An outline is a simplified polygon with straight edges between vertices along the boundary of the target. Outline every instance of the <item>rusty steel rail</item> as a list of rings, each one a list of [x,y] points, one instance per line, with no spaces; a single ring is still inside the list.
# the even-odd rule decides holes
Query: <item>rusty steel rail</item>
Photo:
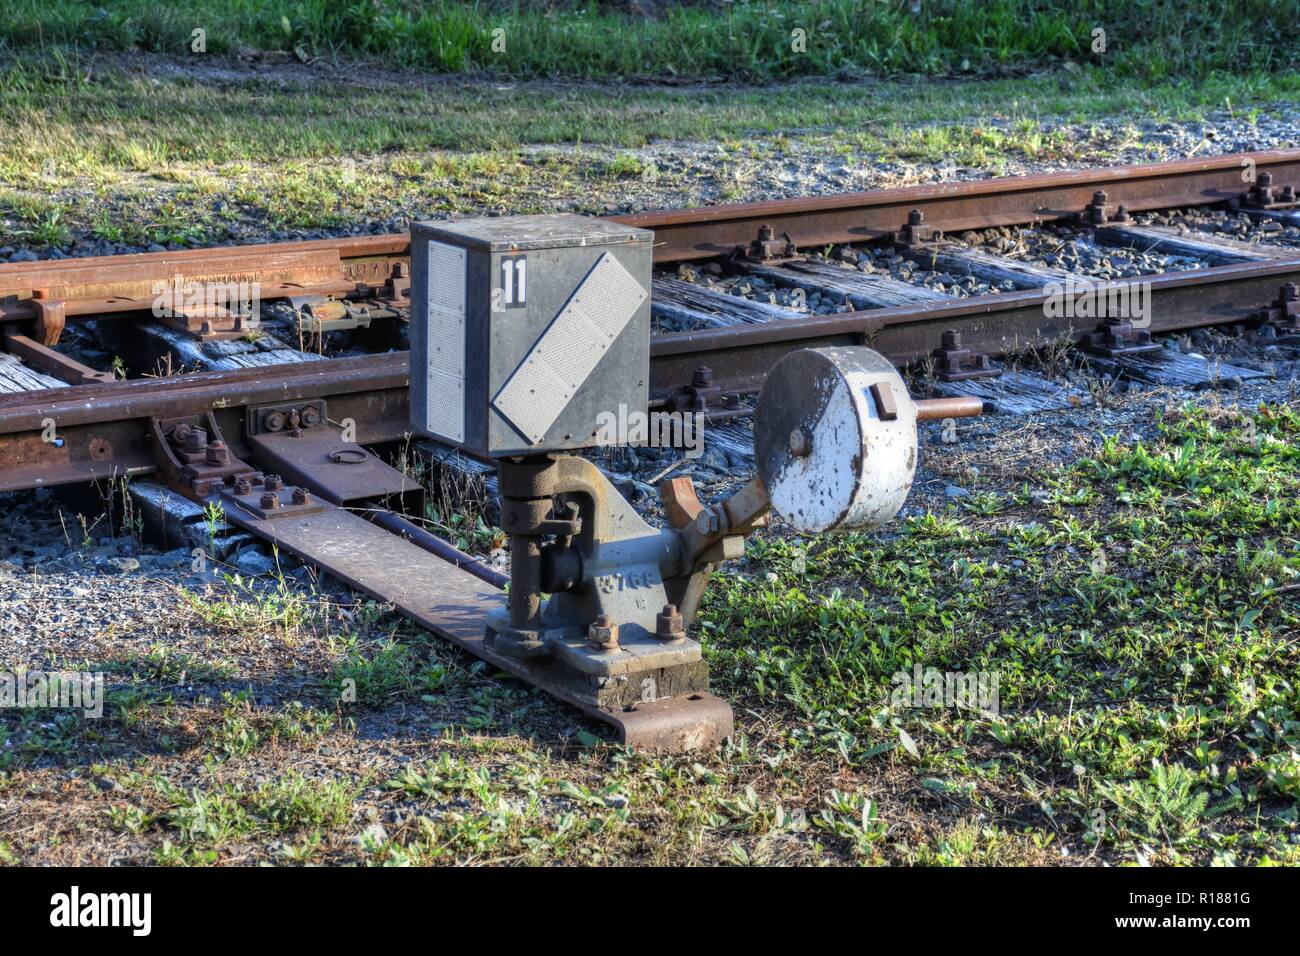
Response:
[[[927,224],[948,233],[987,228],[1071,220],[1083,212],[1098,189],[1104,191],[1111,206],[1125,205],[1130,213],[1227,202],[1242,197],[1262,172],[1282,183],[1300,185],[1300,149],[1287,149],[1129,166],[906,187],[831,196],[717,206],[612,217],[615,221],[656,231],[656,263],[716,257],[755,240],[759,226],[769,225],[777,236],[787,232],[798,248],[890,238],[905,225],[912,210],[920,210]]]
[[[608,217],[613,221],[656,231],[654,262],[664,264],[718,256],[748,245],[765,225],[777,236],[787,235],[799,248],[890,238],[903,227],[913,209],[922,212],[927,225],[949,233],[982,228],[1069,220],[1081,214],[1101,189],[1112,206],[1125,205],[1130,212],[1221,203],[1241,198],[1251,185],[1245,176],[1268,173],[1279,183],[1300,185],[1300,148],[1146,165],[907,187],[831,196],[654,212]],[[42,343],[52,345],[66,317],[150,314],[157,284],[176,280],[259,283],[263,300],[292,296],[381,297],[403,301],[409,267],[409,238],[401,234],[21,263],[0,264],[0,322],[36,320],[43,323]]]
[[[696,368],[706,365],[723,391],[750,392],[760,388],[767,369],[786,353],[795,349],[868,344],[900,366],[928,358],[947,329],[959,329],[964,347],[997,357],[1066,339],[1076,341],[1098,324],[1099,318],[1057,318],[1049,315],[1048,302],[1053,293],[1045,289],[969,297],[936,307],[933,303],[857,311],[795,320],[655,335],[651,343],[651,398],[663,401],[691,380]],[[1252,322],[1275,299],[1284,283],[1300,283],[1300,258],[1216,267],[1095,285],[1097,289],[1149,283],[1152,334],[1204,326]]]
[[[262,299],[313,295],[336,296],[362,295],[392,287],[394,279],[401,281],[409,264],[409,238],[405,234],[207,248],[181,251],[0,264],[0,322],[41,319],[53,314],[60,327],[65,317],[151,313],[159,284],[170,285],[178,279],[184,282],[258,283]]]
[[[270,281],[277,294],[405,294],[407,236],[379,236],[0,266],[0,320],[37,319],[30,337],[12,326],[5,338],[30,358],[60,359],[47,366],[73,387],[0,397],[0,491],[154,472],[149,421],[212,410],[237,455],[244,455],[245,412],[253,407],[303,399],[326,399],[330,420],[353,419],[362,444],[399,440],[408,432],[408,356],[401,353],[114,383],[49,349],[68,316],[147,312],[154,282],[210,277],[216,281]],[[728,251],[761,223],[813,243],[872,237],[871,216],[883,224],[921,205],[935,213],[931,223],[950,229],[1074,216],[1096,188],[1108,189],[1108,201],[1137,209],[1219,202],[1241,197],[1243,165],[1283,182],[1300,182],[1300,149],[1135,167],[910,188],[842,196],[618,217],[621,221],[655,229],[660,261]],[[966,349],[998,355],[1089,333],[1098,320],[1056,318],[1047,307],[1050,291],[1040,290],[978,296],[936,305],[929,303],[654,336],[652,340],[650,394],[656,407],[673,402],[703,365],[711,369],[713,385],[725,393],[756,392],[769,368],[784,354],[797,348],[869,344],[900,366],[929,356],[947,329],[959,330]],[[1300,256],[1106,283],[1149,285],[1152,333],[1205,325],[1250,322],[1277,299],[1284,283],[1300,283]]]
[[[151,421],[212,411],[236,456],[247,456],[246,411],[254,407],[310,399],[326,399],[329,420],[353,419],[358,443],[375,444],[402,439],[408,432],[409,363],[407,353],[386,353],[373,356],[195,374],[165,379],[139,379],[0,396],[0,491],[129,477],[158,471]]]
[[[354,420],[361,445],[400,440],[408,433],[409,354],[395,353],[157,379],[142,379],[0,396],[0,491],[151,473],[156,467],[150,443],[150,419],[180,417],[212,409],[236,454],[243,456],[244,412],[256,406],[310,399],[326,399],[330,421]],[[998,355],[1084,334],[1096,320],[1049,318],[1045,308],[1049,292],[1036,290],[961,299],[952,304],[877,309],[757,325],[734,326],[656,336],[651,340],[651,397],[657,404],[668,400],[690,381],[699,365],[710,366],[715,384],[727,392],[757,392],[768,369],[784,354],[799,348],[870,344],[900,366],[929,356],[945,329],[960,328],[966,347]],[[1165,332],[1211,324],[1248,322],[1277,297],[1281,284],[1300,281],[1299,258],[1158,275],[1129,281],[1150,283],[1151,332]],[[51,422],[60,442],[46,441]]]

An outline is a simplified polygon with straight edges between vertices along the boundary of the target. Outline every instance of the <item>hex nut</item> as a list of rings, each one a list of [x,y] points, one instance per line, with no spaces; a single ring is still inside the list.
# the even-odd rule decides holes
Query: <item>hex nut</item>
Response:
[[[676,605],[669,603],[664,606],[662,611],[656,616],[656,638],[663,641],[675,641],[684,640],[686,636],[684,620]]]
[[[619,636],[619,627],[607,614],[602,614],[588,628],[588,641],[591,646],[600,650],[612,650],[618,646]]]
[[[206,463],[210,465],[223,465],[228,463],[231,459],[231,455],[228,448],[224,442],[218,439],[213,441],[207,446],[206,459]]]

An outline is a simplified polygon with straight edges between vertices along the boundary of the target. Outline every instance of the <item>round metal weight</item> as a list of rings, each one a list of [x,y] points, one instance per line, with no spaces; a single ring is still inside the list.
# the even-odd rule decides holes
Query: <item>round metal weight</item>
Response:
[[[796,530],[808,533],[876,527],[892,519],[903,505],[914,477],[917,452],[916,409],[898,372],[886,358],[866,347],[797,350],[783,357],[766,376],[755,416],[755,450],[759,474],[767,490],[774,510]]]

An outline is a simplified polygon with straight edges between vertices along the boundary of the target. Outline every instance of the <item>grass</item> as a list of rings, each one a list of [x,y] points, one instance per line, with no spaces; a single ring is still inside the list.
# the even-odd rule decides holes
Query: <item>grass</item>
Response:
[[[992,817],[1044,820],[1039,839],[1076,844],[1082,852],[1142,851],[1163,862],[1295,858],[1295,756],[1300,709],[1295,679],[1300,659],[1293,637],[1300,620],[1293,592],[1300,587],[1300,505],[1295,496],[1300,418],[1293,409],[1262,408],[1241,418],[1188,408],[1168,417],[1159,444],[1128,446],[1111,437],[1093,457],[1050,481],[1057,501],[1029,520],[1023,514],[1028,495],[1009,495],[1008,512],[989,518],[979,509],[908,519],[894,536],[829,538],[801,548],[779,540],[759,545],[755,556],[777,579],[760,588],[751,576],[727,575],[715,587],[708,614],[715,678],[765,712],[785,714],[782,737],[797,752],[833,755],[853,766],[900,760],[922,778],[922,788]],[[944,672],[997,675],[999,712],[898,707],[892,680],[918,665]]]
[[[419,218],[451,213],[551,211],[564,204],[600,213],[608,199],[658,205],[743,199],[766,163],[799,152],[862,169],[894,163],[927,163],[1005,171],[1017,162],[1103,163],[1143,138],[1106,136],[1104,145],[1061,127],[1122,115],[1185,120],[1224,110],[1247,117],[1300,91],[1300,74],[1237,73],[1150,84],[1121,79],[1097,67],[1020,78],[961,83],[893,80],[846,84],[815,80],[772,87],[653,87],[542,83],[509,85],[433,80],[403,82],[387,77],[336,82],[298,75],[215,76],[161,68],[142,73],[129,62],[73,53],[21,56],[0,67],[0,112],[17,118],[11,147],[0,160],[0,215],[10,236],[41,248],[84,237],[138,245],[220,241],[289,230],[340,230],[361,221]],[[646,147],[663,140],[713,141],[710,176],[657,159]]]
[[[233,573],[226,576],[228,585],[240,596],[236,599],[226,598],[216,601],[206,600],[203,596],[187,591],[181,592],[181,598],[195,613],[203,623],[211,627],[235,633],[251,629],[274,629],[290,634],[296,633],[309,618],[312,612],[303,596],[287,583],[285,578],[278,574],[269,586],[261,586],[257,580]]]
[[[716,575],[700,623],[717,691],[734,701],[741,733],[723,751],[679,757],[639,755],[601,743],[595,725],[368,605],[342,606],[282,575],[256,584],[234,577],[179,602],[168,633],[116,650],[102,722],[48,712],[0,713],[0,863],[450,863],[857,864],[1300,863],[1300,717],[1297,591],[1300,587],[1300,417],[1293,405],[1242,410],[1192,406],[1167,413],[1155,441],[1104,440],[1090,457],[1013,482],[962,477],[973,493],[957,505],[913,515],[881,533],[804,541],[769,532],[750,543],[745,567]],[[1245,119],[1300,92],[1289,49],[1261,21],[1295,22],[1295,4],[1212,4],[1184,11],[1150,3],[1037,4],[1027,19],[1006,3],[929,4],[918,19],[902,4],[808,3],[799,10],[819,16],[802,59],[784,53],[793,4],[700,5],[635,23],[593,7],[202,0],[184,7],[123,0],[104,12],[65,0],[15,0],[1,29],[0,112],[15,119],[0,167],[0,217],[7,237],[47,246],[86,236],[138,244],[219,240],[280,230],[341,228],[365,219],[486,210],[541,211],[567,197],[594,212],[608,199],[709,201],[745,197],[755,166],[800,150],[865,166],[945,162],[997,171],[1019,162],[1099,163],[1142,138],[1136,120],[1193,119],[1224,110]],[[919,673],[997,678],[995,701],[900,697],[899,677]],[[343,62],[351,79],[275,66],[243,73],[217,58],[245,46]],[[659,140],[708,140],[717,159],[711,192],[695,191],[694,170],[657,167]],[[490,528],[439,502],[429,521],[469,547],[492,540]],[[638,74],[782,82],[767,86],[591,84]],[[498,79],[395,75],[355,64],[370,56],[396,69],[493,71]],[[1104,149],[1062,124],[1131,117]],[[1088,47],[1093,23],[1105,22],[1110,52],[1095,58]],[[187,53],[196,16],[207,30],[208,58]],[[506,28],[507,54],[484,48],[496,23]],[[979,76],[965,82],[894,74]]]
[[[49,712],[4,714],[7,747],[0,771],[1,844],[7,859],[212,865],[255,862],[396,865],[517,863],[794,864],[1295,864],[1300,862],[1300,697],[1297,693],[1300,566],[1300,412],[1293,404],[1237,408],[1210,403],[1167,410],[1154,437],[1136,444],[1110,437],[1074,464],[1026,475],[1026,484],[966,475],[976,494],[938,511],[922,511],[881,532],[803,540],[772,530],[750,543],[746,566],[715,576],[700,622],[717,692],[734,701],[740,733],[723,751],[682,756],[640,755],[602,743],[574,713],[417,632],[374,606],[357,606],[347,619],[301,627],[299,643],[317,648],[311,663],[260,676],[238,660],[223,618],[182,607],[175,626],[205,628],[178,648],[131,651],[115,669],[104,721],[67,720]],[[917,670],[996,677],[995,699],[970,702],[899,697],[899,677]],[[950,448],[926,446],[931,466],[943,471]],[[247,596],[227,581],[232,602]]]
[[[664,4],[659,17],[631,16],[597,3],[402,3],[397,0],[202,0],[181,4],[120,0],[106,9],[70,0],[12,0],[0,30],[0,42],[13,48],[46,47],[122,51],[141,50],[178,55],[228,55],[247,49],[279,52],[304,61],[314,58],[380,58],[389,66],[446,72],[484,71],[510,77],[551,78],[703,77],[763,81],[801,76],[915,73],[934,75],[1041,66],[1067,60],[1093,60],[1120,75],[1147,82],[1220,70],[1282,70],[1295,63],[1295,51],[1273,40],[1300,15],[1296,2],[1214,0],[1188,8],[1149,0],[1021,3],[1014,0],[933,0],[914,13],[910,3],[827,0]]]

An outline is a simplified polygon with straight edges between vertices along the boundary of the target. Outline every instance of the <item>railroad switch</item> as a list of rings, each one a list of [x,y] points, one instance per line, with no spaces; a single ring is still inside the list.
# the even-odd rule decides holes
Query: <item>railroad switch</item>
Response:
[[[164,420],[151,419],[151,441],[154,458],[167,484],[175,490],[191,498],[202,498],[241,478],[260,481],[261,475],[233,454],[224,440],[215,416],[210,411],[200,415]]]
[[[485,647],[552,691],[623,728],[626,738],[647,746],[702,746],[731,733],[731,708],[708,694],[709,671],[691,631],[710,577],[722,562],[743,556],[745,537],[776,513],[802,533],[873,527],[891,519],[905,501],[916,465],[918,405],[889,361],[866,347],[790,352],[768,374],[755,412],[756,477],[722,502],[702,503],[688,478],[660,484],[668,528],[650,526],[592,462],[574,452],[591,447],[630,444],[626,435],[607,435],[600,422],[648,415],[648,331],[651,233],[577,216],[502,217],[414,226],[412,232],[412,422],[418,431],[497,464],[501,528],[510,540],[510,587],[505,605],[486,612]],[[672,408],[699,410],[722,396],[703,367]],[[944,415],[979,413],[982,402],[943,402]],[[648,725],[634,720],[646,706],[654,708]]]
[[[377,305],[345,299],[335,299],[322,296],[290,297],[289,302],[295,313],[300,331],[306,334],[321,335],[330,332],[368,328],[375,319],[393,318],[397,316],[397,311]]]

